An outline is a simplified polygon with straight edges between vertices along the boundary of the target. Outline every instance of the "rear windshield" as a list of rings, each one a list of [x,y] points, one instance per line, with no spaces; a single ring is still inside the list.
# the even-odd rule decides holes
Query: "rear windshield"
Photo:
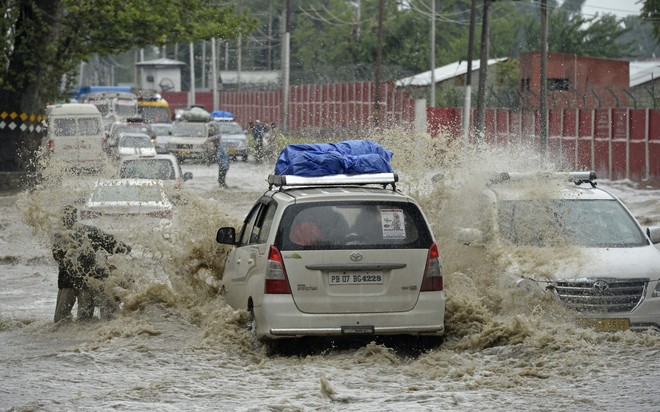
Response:
[[[109,186],[97,186],[92,196],[92,202],[160,202],[164,201],[164,196],[162,191],[159,186],[153,185],[143,185],[139,186],[135,185],[113,185]]]
[[[218,133],[223,134],[240,134],[244,133],[242,128],[239,124],[235,123],[215,123]]]
[[[120,171],[120,178],[156,179],[165,180],[175,179],[175,172],[173,163],[166,159],[137,159],[135,160],[126,160],[122,165]]]
[[[64,136],[87,135],[98,135],[100,132],[100,124],[97,117],[92,117],[86,118],[82,117],[77,119],[75,118],[55,118],[52,125],[55,136]]]
[[[352,249],[356,247],[369,249],[429,248],[432,243],[432,235],[418,207],[412,203],[400,202],[365,202],[317,203],[310,203],[291,205],[285,210],[277,235],[276,243],[281,250],[318,249]]]
[[[143,125],[136,124],[134,125],[126,125],[116,126],[113,130],[113,134],[118,135],[122,133],[142,133],[149,134],[149,129],[148,127]]]
[[[201,123],[178,123],[173,129],[172,135],[179,137],[199,137],[204,138],[208,137],[205,125]]]
[[[147,136],[121,136],[119,146],[123,147],[127,147],[148,148],[153,147],[150,138]]]

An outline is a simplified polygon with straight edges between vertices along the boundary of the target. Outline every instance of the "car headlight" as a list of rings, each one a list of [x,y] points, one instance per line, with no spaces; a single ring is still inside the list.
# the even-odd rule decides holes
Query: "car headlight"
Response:
[[[526,291],[531,293],[534,292],[543,292],[543,290],[541,286],[534,280],[530,278],[522,277],[515,282],[516,287],[520,288]]]
[[[656,285],[654,291],[652,292],[652,296],[653,298],[657,298],[660,297],[660,280],[658,280],[657,282],[656,280]]]

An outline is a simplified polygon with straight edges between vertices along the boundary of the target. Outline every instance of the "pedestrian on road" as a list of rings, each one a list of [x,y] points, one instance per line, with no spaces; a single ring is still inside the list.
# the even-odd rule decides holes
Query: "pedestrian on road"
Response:
[[[216,147],[216,158],[218,165],[218,183],[221,188],[228,188],[226,181],[226,176],[230,166],[230,159],[228,154],[220,138],[214,140]]]
[[[254,139],[255,145],[255,159],[257,162],[261,162],[264,154],[263,152],[264,136],[268,133],[269,129],[267,125],[262,123],[258,118],[252,126],[252,134]]]
[[[71,312],[74,305],[78,300],[77,320],[88,320],[92,318],[97,303],[101,310],[101,318],[110,318],[117,308],[116,302],[103,291],[101,281],[109,275],[105,266],[97,263],[96,255],[97,251],[104,251],[109,254],[120,253],[130,253],[131,247],[118,241],[111,235],[102,231],[98,228],[77,222],[77,209],[72,206],[66,206],[62,211],[62,227],[53,233],[52,255],[58,264],[58,293],[54,318],[55,322],[72,317]]]

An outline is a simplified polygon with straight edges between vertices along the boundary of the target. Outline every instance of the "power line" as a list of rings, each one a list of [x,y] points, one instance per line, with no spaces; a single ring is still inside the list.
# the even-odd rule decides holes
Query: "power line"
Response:
[[[639,15],[641,11],[635,10],[623,9],[613,8],[601,6],[594,6],[590,5],[582,4],[582,10],[586,7],[593,9],[601,10],[605,10],[609,11],[616,12],[626,13],[634,15]],[[572,0],[564,0],[564,3],[574,4],[578,4],[578,1]]]

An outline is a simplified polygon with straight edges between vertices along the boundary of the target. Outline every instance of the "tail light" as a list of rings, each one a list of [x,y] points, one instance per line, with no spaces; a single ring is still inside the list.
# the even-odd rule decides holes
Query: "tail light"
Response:
[[[283,260],[280,252],[275,246],[271,246],[269,252],[266,270],[265,291],[266,294],[291,294],[291,290],[289,284]]]
[[[48,152],[50,153],[54,153],[54,150],[55,144],[53,140],[48,140],[47,142]]]
[[[425,271],[423,277],[421,288],[421,292],[428,291],[442,291],[443,289],[442,267],[440,262],[438,249],[436,244],[434,244],[429,248]]]

